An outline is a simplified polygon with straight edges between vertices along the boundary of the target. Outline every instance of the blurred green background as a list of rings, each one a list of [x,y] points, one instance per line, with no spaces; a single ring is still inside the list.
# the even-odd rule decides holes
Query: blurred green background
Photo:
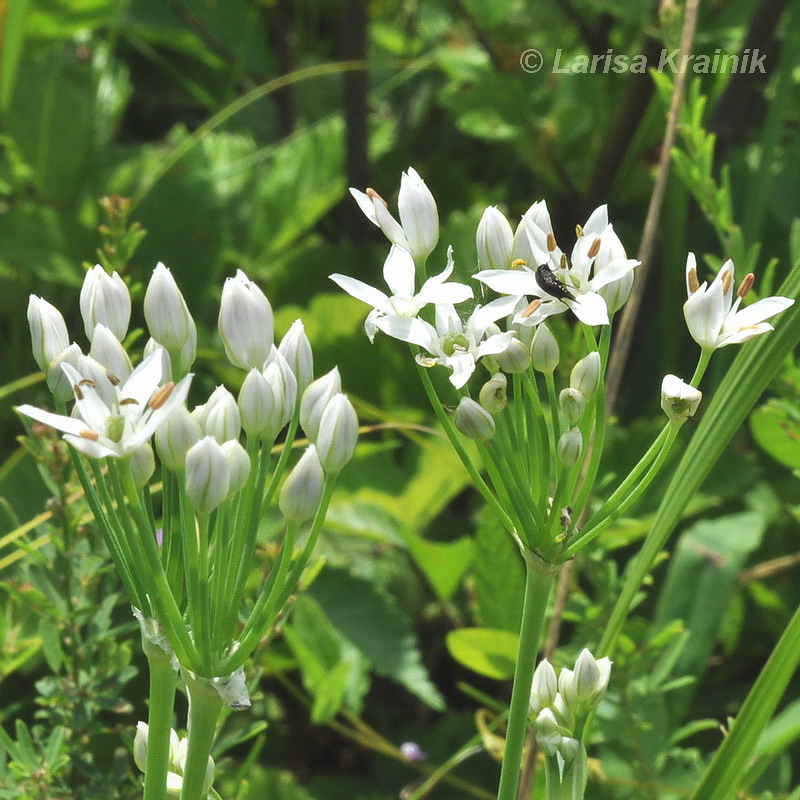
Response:
[[[229,375],[214,326],[222,281],[240,267],[263,287],[274,306],[279,336],[301,315],[314,348],[318,375],[338,364],[364,424],[432,423],[406,349],[379,336],[372,347],[361,330],[366,308],[337,290],[326,276],[338,271],[378,285],[387,242],[354,205],[346,188],[373,186],[394,204],[401,171],[414,165],[439,203],[442,237],[428,265],[444,265],[447,244],[453,244],[459,278],[467,282],[476,265],[474,232],[485,205],[498,204],[513,222],[536,200],[546,198],[561,242],[603,202],[630,256],[636,256],[653,187],[674,74],[552,72],[557,51],[562,66],[590,54],[644,55],[656,66],[662,49],[678,47],[683,4],[640,0],[367,2],[359,0],[0,0],[0,443],[0,535],[4,609],[1,720],[62,720],[74,730],[57,752],[86,751],[71,767],[53,767],[51,791],[92,798],[99,777],[141,713],[143,681],[126,672],[135,650],[114,576],[86,568],[83,601],[62,607],[49,595],[59,569],[78,555],[100,559],[96,535],[76,554],[58,549],[58,515],[37,520],[57,491],[52,464],[27,456],[13,403],[48,404],[46,387],[34,371],[25,312],[29,292],[44,296],[62,310],[77,343],[84,345],[77,299],[85,268],[99,260],[121,271],[138,299],[157,260],[173,270],[199,326],[200,398]],[[381,748],[336,729],[362,718],[396,743],[415,736],[439,763],[474,734],[475,691],[504,700],[508,687],[469,671],[469,655],[455,660],[443,646],[446,632],[473,624],[513,632],[518,616],[519,566],[511,543],[499,543],[447,448],[429,434],[389,429],[366,436],[329,521],[328,569],[296,611],[286,643],[268,651],[252,679],[264,692],[248,722],[232,722],[226,771],[230,796],[255,797],[269,784],[275,797],[390,797],[415,780],[412,768],[372,754]],[[685,254],[696,251],[705,278],[726,256],[735,258],[738,276],[756,271],[756,293],[771,294],[800,252],[800,65],[800,8],[786,0],[722,0],[702,5],[694,45],[696,54],[763,52],[765,72],[690,74],[673,165],[609,445],[606,486],[633,461],[657,422],[660,379],[668,371],[687,378],[697,356],[682,319]],[[673,797],[717,739],[674,739],[677,724],[734,709],[798,598],[796,571],[800,435],[800,375],[789,362],[770,399],[735,443],[736,470],[720,468],[687,516],[713,513],[724,531],[749,530],[743,538],[690,528],[703,547],[718,546],[735,567],[715,589],[720,614],[698,621],[703,643],[668,661],[679,630],[655,639],[649,623],[693,618],[675,584],[703,566],[693,561],[659,593],[664,571],[631,631],[618,702],[604,730],[608,745],[597,798]],[[616,591],[616,570],[643,534],[658,497],[655,490],[638,518],[613,526],[578,572],[568,608],[565,642],[591,642]],[[350,597],[379,610],[384,598],[385,646],[405,648],[406,664],[384,663],[331,609]],[[637,685],[656,662],[667,665],[662,676],[708,680],[692,708],[686,694],[670,719],[666,695],[642,712]],[[784,746],[767,760],[765,787],[781,794],[794,784]],[[497,768],[484,754],[465,772],[476,797],[491,791]],[[519,59],[531,47],[543,53],[543,70],[525,73]],[[71,625],[82,632],[84,684],[74,641],[58,645]],[[110,699],[88,712],[89,697],[112,697],[127,680],[130,705]],[[332,688],[318,678],[341,662],[348,680]],[[711,392],[731,354],[720,352],[703,390]],[[123,753],[119,785],[120,796],[135,796]],[[103,659],[98,654],[116,624],[121,644]],[[115,598],[99,623],[92,615],[104,593]],[[135,249],[125,233],[134,222],[147,233]],[[441,786],[438,797],[462,797],[464,789]],[[299,697],[323,727],[309,728]],[[2,797],[27,797],[16,780]],[[246,729],[260,713],[271,730]],[[473,685],[472,700],[457,686],[462,679]],[[129,199],[127,221],[114,197]],[[144,323],[135,303],[133,326]]]

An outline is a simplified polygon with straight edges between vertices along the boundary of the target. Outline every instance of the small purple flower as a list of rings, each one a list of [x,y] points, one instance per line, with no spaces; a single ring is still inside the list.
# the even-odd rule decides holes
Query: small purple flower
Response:
[[[156,538],[158,547],[161,548],[163,545],[163,541],[164,533],[163,528],[156,528]]]
[[[409,741],[401,744],[399,749],[405,759],[410,762],[414,763],[424,761],[428,759],[428,754],[423,751],[417,743]]]

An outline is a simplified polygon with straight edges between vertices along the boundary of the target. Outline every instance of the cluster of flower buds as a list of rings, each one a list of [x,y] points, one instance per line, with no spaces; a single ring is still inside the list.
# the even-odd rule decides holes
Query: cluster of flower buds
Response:
[[[547,659],[541,661],[534,672],[530,698],[530,709],[538,744],[547,757],[558,758],[568,765],[583,750],[577,737],[587,714],[595,708],[608,685],[612,662],[607,658],[595,659],[588,649],[583,649],[576,660],[573,669],[562,668],[558,674]]]
[[[179,798],[183,787],[183,777],[186,765],[189,741],[188,737],[180,738],[173,728],[170,732],[169,763],[169,769],[167,773],[166,792],[168,797]],[[136,766],[144,773],[146,769],[148,746],[149,727],[144,721],[138,721],[133,744],[133,755]],[[213,758],[209,755],[207,765],[205,782],[203,788],[203,797],[211,791],[215,770],[215,764]]]

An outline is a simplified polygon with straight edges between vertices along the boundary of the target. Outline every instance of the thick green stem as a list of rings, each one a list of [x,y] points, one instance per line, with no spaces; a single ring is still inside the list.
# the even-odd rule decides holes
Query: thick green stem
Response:
[[[549,594],[557,568],[545,563],[531,552],[525,552],[526,580],[519,643],[500,780],[497,800],[516,800],[523,747],[525,742],[529,712],[530,692],[533,674],[536,664],[540,636],[546,612]]]
[[[218,718],[223,706],[223,701],[211,682],[202,678],[193,678],[184,672],[189,697],[188,748],[180,800],[206,800],[209,787],[205,787],[208,767],[208,759],[211,753]]]
[[[149,685],[148,742],[143,800],[166,800],[167,774],[169,767],[171,722],[177,679],[177,671],[173,668],[171,655],[152,643],[143,642],[150,674]]]

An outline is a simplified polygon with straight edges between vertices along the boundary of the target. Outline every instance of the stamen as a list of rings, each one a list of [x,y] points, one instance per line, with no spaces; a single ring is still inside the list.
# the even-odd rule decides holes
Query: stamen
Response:
[[[111,372],[107,370],[106,375],[110,383],[114,386],[119,385],[120,379]]]
[[[522,259],[516,259],[512,262],[511,267],[513,269],[519,269],[527,266],[527,262]]]
[[[138,405],[138,401],[134,398],[125,398],[120,400],[119,405],[121,406],[126,405],[130,405],[134,404]]]
[[[565,253],[562,253],[560,261],[560,268],[563,270],[568,270],[568,262],[567,257]]]
[[[77,400],[83,400],[84,398],[83,392],[82,392],[80,388],[80,384],[75,384],[74,386],[73,384],[73,389],[75,396]]]
[[[593,242],[587,254],[588,258],[595,258],[598,254],[600,250],[601,245],[601,241],[600,237],[596,237]]]
[[[691,268],[688,273],[688,286],[691,293],[692,294],[696,293],[700,287],[700,283],[698,278],[696,268]]]
[[[733,279],[732,270],[727,270],[724,274],[722,279],[723,295],[727,295],[729,293]]]
[[[548,251],[553,252],[557,246],[555,237],[552,232],[548,232],[546,242]]]
[[[523,318],[528,318],[540,308],[542,304],[542,299],[536,298],[531,302],[525,310],[520,313]]]
[[[94,431],[86,429],[79,431],[79,436],[92,441],[98,441],[100,437],[99,438],[99,434]]]
[[[379,200],[388,210],[388,203],[383,199],[381,195],[372,188],[368,187],[365,192],[372,200]]]
[[[154,410],[162,407],[171,395],[175,386],[174,382],[170,381],[155,391],[148,402],[149,407]]]
[[[749,293],[754,285],[755,275],[751,272],[746,275],[742,281],[737,292],[738,297],[745,298]]]
[[[89,379],[82,379],[79,383],[80,386],[89,386],[92,388],[96,388],[96,383],[93,381]]]
[[[582,226],[578,224],[575,229],[576,233],[576,237],[579,238],[583,236],[584,234]]]

